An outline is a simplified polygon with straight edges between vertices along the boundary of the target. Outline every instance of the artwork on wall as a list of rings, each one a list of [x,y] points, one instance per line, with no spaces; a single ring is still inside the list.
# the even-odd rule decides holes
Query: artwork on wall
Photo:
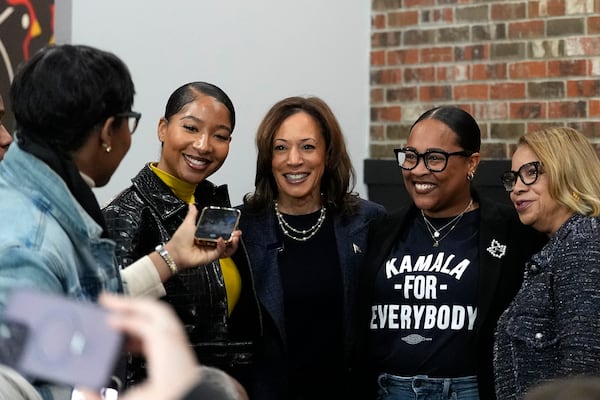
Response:
[[[50,43],[54,43],[54,0],[0,0],[0,93],[4,100],[7,112],[3,122],[10,132],[14,128],[13,118],[10,112],[11,106],[8,97],[10,84],[19,65],[26,60],[39,49]]]

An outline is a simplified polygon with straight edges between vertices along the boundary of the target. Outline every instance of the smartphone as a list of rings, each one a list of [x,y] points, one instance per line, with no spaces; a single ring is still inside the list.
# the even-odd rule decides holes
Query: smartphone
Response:
[[[227,242],[231,242],[233,231],[237,229],[240,216],[240,211],[234,208],[226,207],[207,206],[203,208],[197,223],[195,238],[196,243],[200,245],[216,245],[217,238],[221,237]]]
[[[7,341],[12,345],[11,354],[0,354],[5,360],[0,360],[30,379],[36,379],[94,390],[99,390],[108,385],[122,349],[123,335],[110,327],[107,322],[107,311],[95,304],[81,301],[55,294],[28,289],[15,289],[9,295],[0,325],[0,340]]]

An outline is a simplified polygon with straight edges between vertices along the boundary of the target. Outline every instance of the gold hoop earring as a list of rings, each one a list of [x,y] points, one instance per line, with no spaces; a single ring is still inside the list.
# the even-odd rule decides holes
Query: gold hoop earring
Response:
[[[467,179],[468,181],[472,181],[474,178],[474,172],[471,171],[467,173]]]

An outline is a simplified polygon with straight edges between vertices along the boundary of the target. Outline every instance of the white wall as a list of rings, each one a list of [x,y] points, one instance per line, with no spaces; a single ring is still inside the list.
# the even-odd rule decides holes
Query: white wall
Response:
[[[133,109],[143,113],[138,130],[133,137],[131,149],[107,186],[95,190],[101,205],[129,184],[130,180],[146,162],[159,160],[159,148],[156,127],[168,97],[175,88],[188,81],[203,80],[217,84],[230,95],[236,108],[237,122],[228,158],[224,165],[210,180],[216,183],[228,183],[233,204],[239,204],[243,194],[253,189],[256,153],[254,143],[255,130],[268,108],[279,99],[293,95],[317,95],[329,103],[342,125],[357,175],[356,190],[366,197],[366,189],[363,183],[363,161],[368,155],[370,2],[358,0],[171,0],[167,2],[154,0],[57,0],[57,24],[65,20],[71,12],[71,30],[57,30],[57,41],[91,45],[113,52],[122,58],[130,68],[137,92]]]

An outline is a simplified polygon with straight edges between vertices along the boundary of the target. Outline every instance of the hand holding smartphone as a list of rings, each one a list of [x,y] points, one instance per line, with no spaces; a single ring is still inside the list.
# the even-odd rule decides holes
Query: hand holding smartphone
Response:
[[[99,390],[108,384],[122,347],[122,334],[114,330],[108,325],[106,311],[95,304],[81,301],[55,294],[28,289],[15,289],[10,294],[0,325],[0,347],[10,346],[11,352],[0,352],[0,362],[8,365],[30,379],[43,380],[66,385],[84,387],[94,390]]]
[[[201,245],[211,245],[215,246],[219,237],[222,237],[228,244],[232,239],[233,232],[237,229],[240,216],[240,211],[234,208],[226,207],[207,206],[203,208],[196,227],[195,240],[196,244]]]

